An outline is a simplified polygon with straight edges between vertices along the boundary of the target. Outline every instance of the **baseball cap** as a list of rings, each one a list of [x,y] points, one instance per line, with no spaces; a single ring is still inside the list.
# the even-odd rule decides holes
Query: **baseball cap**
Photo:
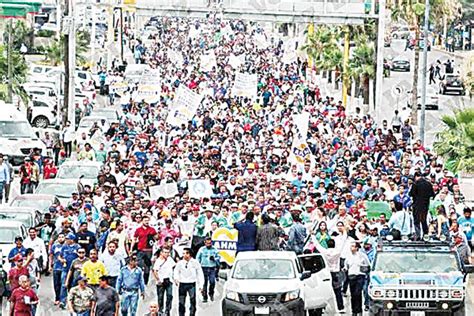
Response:
[[[66,236],[66,239],[75,239],[76,235],[75,237],[75,234],[71,233],[68,233]]]

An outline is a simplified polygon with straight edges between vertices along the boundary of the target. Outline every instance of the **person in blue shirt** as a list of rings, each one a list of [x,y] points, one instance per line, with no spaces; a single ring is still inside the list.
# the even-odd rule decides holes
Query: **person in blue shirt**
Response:
[[[141,166],[143,168],[145,164],[147,161],[147,154],[145,151],[145,147],[142,145],[139,146],[139,151],[135,152],[134,155],[137,159]]]
[[[61,278],[62,274],[63,266],[59,258],[61,250],[64,245],[65,241],[65,237],[64,233],[59,233],[57,239],[51,247],[49,257],[49,270],[53,275],[53,284],[55,296],[55,305],[58,305],[60,303],[61,285]]]
[[[144,277],[143,272],[141,268],[137,266],[137,255],[132,255],[129,259],[128,264],[124,267],[121,270],[117,280],[116,287],[117,292],[121,295],[121,314],[125,316],[128,315],[135,316],[137,311],[139,296],[139,292],[144,300],[144,294],[145,288]]]
[[[204,283],[202,295],[203,295],[203,301],[205,304],[208,300],[208,295],[209,293],[210,300],[214,302],[214,292],[216,281],[216,277],[218,273],[218,269],[220,265],[220,256],[218,251],[212,244],[212,240],[210,237],[206,237],[204,242],[204,246],[200,248],[197,254],[196,259],[200,264],[202,268],[204,276]],[[208,289],[208,283],[209,285],[209,292]]]
[[[257,227],[253,221],[254,219],[254,212],[249,212],[245,214],[245,219],[241,221],[234,224],[234,228],[238,230],[237,253],[241,251],[252,251],[256,250],[256,239]]]
[[[356,200],[360,199],[364,199],[366,194],[366,190],[364,187],[362,182],[358,181],[355,187],[352,191],[351,193]]]
[[[406,190],[405,185],[401,184],[400,186],[399,184],[399,194],[395,195],[394,199],[392,200],[397,203],[401,203],[403,208],[406,209],[407,209],[412,205],[412,201],[411,197],[407,194]]]
[[[474,218],[471,217],[472,209],[466,206],[463,210],[463,216],[462,216],[458,219],[458,223],[461,229],[464,233],[470,245],[471,243],[472,245],[472,239],[474,227]]]
[[[11,263],[11,267],[13,267],[15,265],[16,257],[19,253],[21,256],[22,257],[26,257],[26,249],[27,248],[23,247],[23,239],[21,236],[17,236],[16,235],[15,240],[16,247],[10,250],[8,257],[8,261]]]
[[[65,243],[61,249],[59,256],[58,254],[58,259],[62,265],[61,284],[60,305],[59,303],[60,308],[65,308],[66,304],[67,292],[67,287],[66,282],[67,275],[72,263],[78,256],[77,251],[82,247],[76,243],[75,244],[75,240],[76,236],[72,233],[68,233],[66,237]]]

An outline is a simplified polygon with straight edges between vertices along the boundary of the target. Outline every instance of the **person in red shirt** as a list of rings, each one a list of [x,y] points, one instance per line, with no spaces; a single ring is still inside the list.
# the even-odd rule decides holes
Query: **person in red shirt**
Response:
[[[154,228],[149,225],[150,218],[147,216],[143,216],[142,221],[142,225],[136,229],[134,235],[134,239],[132,240],[131,249],[133,250],[136,243],[137,248],[137,252],[138,262],[144,273],[144,279],[146,286],[148,283],[150,272],[152,253],[153,247],[155,240],[159,238],[157,232]]]
[[[172,220],[170,219],[166,219],[165,222],[165,227],[160,229],[159,236],[159,245],[158,243],[159,248],[162,248],[165,243],[166,236],[167,237],[172,237],[173,240],[182,236],[180,232],[175,230],[172,226]]]
[[[32,316],[34,307],[39,303],[39,299],[35,292],[30,288],[30,283],[28,277],[24,275],[19,277],[20,287],[19,287],[12,291],[10,298],[10,316]]]
[[[54,166],[53,162],[49,159],[45,159],[45,161],[43,169],[43,177],[44,179],[48,179],[52,178],[57,174],[57,170],[56,166]]]
[[[10,284],[11,290],[12,291],[17,288],[21,286],[19,280],[22,275],[29,277],[28,265],[33,258],[32,254],[30,254],[26,259],[26,261],[24,257],[20,256],[16,259],[15,264],[15,266],[9,271],[8,275],[8,279]]]

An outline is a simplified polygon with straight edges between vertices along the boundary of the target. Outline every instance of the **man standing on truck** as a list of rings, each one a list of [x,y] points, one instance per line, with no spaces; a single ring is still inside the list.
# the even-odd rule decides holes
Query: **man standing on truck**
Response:
[[[427,217],[430,199],[435,196],[432,185],[429,181],[424,178],[420,172],[415,172],[415,183],[413,184],[409,194],[413,199],[413,211],[415,231],[416,237],[420,239],[423,237],[420,231],[420,224],[423,231],[423,235],[428,234],[428,230]]]

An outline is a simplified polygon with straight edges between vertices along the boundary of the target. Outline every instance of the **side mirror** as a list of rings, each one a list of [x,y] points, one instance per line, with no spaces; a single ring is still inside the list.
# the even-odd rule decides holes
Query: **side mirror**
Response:
[[[311,277],[311,271],[303,271],[300,277],[301,282],[302,281]]]
[[[219,278],[224,279],[222,280],[227,280],[228,278],[228,276],[229,270],[220,270],[219,273]]]
[[[464,268],[464,272],[467,274],[474,273],[474,265],[465,265]]]

